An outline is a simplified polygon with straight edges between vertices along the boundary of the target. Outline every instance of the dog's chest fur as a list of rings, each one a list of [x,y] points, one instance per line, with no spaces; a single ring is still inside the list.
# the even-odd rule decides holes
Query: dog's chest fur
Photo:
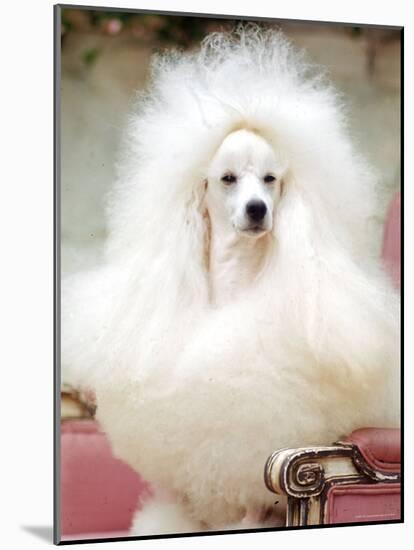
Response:
[[[216,306],[222,306],[235,300],[254,283],[263,268],[270,244],[269,242],[270,236],[266,235],[259,239],[243,238],[234,233],[219,233],[212,225],[210,237],[209,264],[210,295],[211,303]]]

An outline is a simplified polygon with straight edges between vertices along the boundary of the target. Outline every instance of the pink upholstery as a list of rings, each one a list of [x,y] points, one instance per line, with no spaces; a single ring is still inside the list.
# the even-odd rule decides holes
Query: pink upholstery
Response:
[[[401,214],[400,193],[396,193],[392,202],[389,208],[386,222],[384,230],[383,246],[382,251],[382,257],[396,287],[400,288],[401,264],[401,224],[400,222]]]
[[[108,440],[95,421],[91,420],[64,421],[61,426],[61,530],[63,536],[91,533],[117,532],[127,530],[130,526],[133,514],[142,499],[150,493],[148,485],[126,464],[113,456]]]
[[[401,451],[400,446],[400,430],[388,428],[363,428],[353,432],[345,439],[357,445],[364,458],[372,468],[390,473],[395,472],[400,472]]]
[[[333,486],[328,492],[327,523],[331,524],[394,520],[400,520],[400,484],[395,484],[380,483],[372,485],[363,485]]]
[[[330,488],[327,494],[327,510],[326,523],[347,523],[392,520],[399,520],[401,503],[400,483],[381,483],[345,485],[337,485]],[[400,473],[401,449],[400,430],[385,428],[364,428],[353,431],[344,441],[352,443],[357,446],[368,465],[376,471],[386,474]]]

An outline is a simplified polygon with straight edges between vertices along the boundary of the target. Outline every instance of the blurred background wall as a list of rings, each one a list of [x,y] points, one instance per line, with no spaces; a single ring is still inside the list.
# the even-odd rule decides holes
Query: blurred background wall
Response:
[[[83,10],[62,10],[61,149],[62,275],[93,265],[99,258],[106,233],[103,211],[103,198],[114,176],[114,165],[124,121],[135,91],[145,85],[150,57],[155,50],[171,47],[193,48],[210,31],[234,27],[235,20],[149,15]],[[400,32],[396,30],[323,24],[274,21],[274,26],[282,29],[297,46],[305,49],[312,60],[326,67],[329,75],[338,89],[344,93],[350,110],[350,126],[356,142],[366,156],[377,169],[381,180],[381,206],[377,215],[379,242],[382,222],[390,199],[400,184]]]

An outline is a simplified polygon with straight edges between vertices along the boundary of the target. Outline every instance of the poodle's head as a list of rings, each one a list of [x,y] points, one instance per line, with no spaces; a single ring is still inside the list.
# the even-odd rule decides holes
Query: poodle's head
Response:
[[[256,132],[250,130],[242,129],[230,133],[223,141],[216,152],[208,168],[206,184],[207,188],[205,201],[211,221],[215,225],[236,231],[240,236],[254,238],[260,237],[272,230],[275,211],[281,197],[284,168],[283,164],[270,144]]]
[[[295,285],[296,266],[313,269],[312,258],[327,254],[326,250],[350,254],[360,261],[368,256],[367,250],[371,243],[368,229],[375,211],[376,179],[372,170],[352,144],[340,98],[318,69],[311,66],[279,32],[248,26],[229,33],[214,33],[205,40],[198,51],[166,53],[154,60],[149,89],[139,96],[124,137],[125,148],[117,165],[118,177],[108,200],[108,242],[106,252],[108,261],[130,266],[139,292],[169,305],[174,299],[178,304],[201,303],[208,294],[208,266],[206,248],[215,234],[222,235],[224,229],[235,232],[249,247],[253,238],[261,245],[269,241],[270,265],[283,266],[290,277],[286,284]],[[284,270],[269,269],[269,278]],[[209,231],[216,223],[217,233]]]

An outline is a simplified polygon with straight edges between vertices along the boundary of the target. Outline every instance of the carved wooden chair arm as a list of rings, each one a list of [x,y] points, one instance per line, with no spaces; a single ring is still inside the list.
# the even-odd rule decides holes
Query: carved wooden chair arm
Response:
[[[335,523],[348,523],[378,521],[400,521],[400,465],[396,463],[394,467],[387,466],[380,470],[381,463],[369,462],[351,436],[347,440],[325,447],[282,449],[275,452],[268,458],[265,467],[265,483],[269,490],[288,497],[286,526],[296,526]]]

